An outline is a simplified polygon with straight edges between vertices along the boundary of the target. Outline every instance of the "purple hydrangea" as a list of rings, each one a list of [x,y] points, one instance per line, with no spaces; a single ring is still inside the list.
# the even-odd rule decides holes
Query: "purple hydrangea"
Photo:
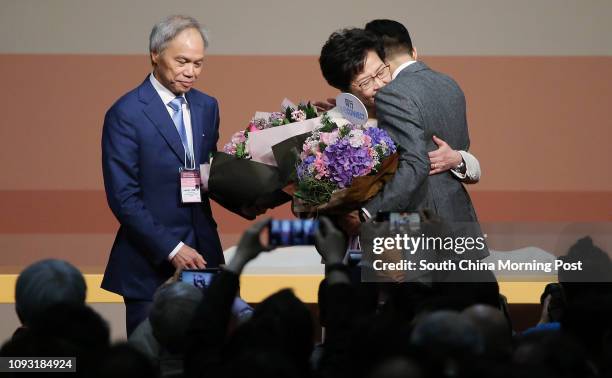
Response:
[[[380,145],[384,143],[389,148],[386,152],[386,157],[396,152],[396,147],[393,141],[388,134],[383,130],[377,127],[370,127],[365,130],[365,134],[369,136],[372,140],[372,145]]]
[[[339,188],[344,188],[350,186],[354,177],[364,176],[370,173],[373,165],[373,161],[368,152],[368,148],[360,148],[352,147],[346,137],[345,138],[340,140],[335,144],[326,147],[324,153],[331,179],[337,183]]]
[[[300,180],[307,174],[312,171],[311,167],[315,160],[314,156],[310,155],[299,164],[297,168],[297,175]]]

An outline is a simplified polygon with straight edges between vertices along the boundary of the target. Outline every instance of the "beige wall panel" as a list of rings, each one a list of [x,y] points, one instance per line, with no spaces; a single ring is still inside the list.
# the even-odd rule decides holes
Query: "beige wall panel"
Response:
[[[213,41],[211,52],[215,54],[318,54],[323,43],[332,31],[347,26],[362,26],[373,18],[393,18],[407,25],[421,52],[430,55],[612,55],[612,22],[612,2],[605,0],[419,0],[338,1],[312,0],[307,2],[278,0],[244,1],[189,0],[172,2],[164,0],[0,0],[0,53],[142,54],[147,51],[147,38],[153,24],[169,14],[184,13],[196,17],[210,29]]]

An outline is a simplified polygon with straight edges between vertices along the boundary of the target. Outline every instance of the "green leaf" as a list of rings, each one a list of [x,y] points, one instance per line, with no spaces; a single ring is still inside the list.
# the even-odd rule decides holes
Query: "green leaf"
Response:
[[[246,154],[246,145],[245,143],[241,143],[237,145],[236,150],[236,157],[240,158],[244,158]]]
[[[285,108],[285,119],[290,121],[285,123],[290,123],[291,119],[292,121],[291,113],[295,110],[289,106]]]
[[[304,107],[304,111],[308,120],[309,119],[315,118],[318,116],[316,108],[314,106],[313,107],[309,101]]]
[[[344,126],[339,129],[339,137],[342,138],[346,136],[350,133],[350,129],[351,128]]]
[[[328,179],[327,178],[317,179],[313,176],[307,175],[302,178],[298,183],[298,189],[295,194],[295,196],[310,205],[318,205],[323,204],[329,201],[333,192],[337,189],[337,185]]]
[[[331,132],[337,129],[338,129],[338,127],[336,123],[332,121],[327,113],[325,113],[322,117],[321,121],[322,125],[322,126],[319,130],[323,132]]]

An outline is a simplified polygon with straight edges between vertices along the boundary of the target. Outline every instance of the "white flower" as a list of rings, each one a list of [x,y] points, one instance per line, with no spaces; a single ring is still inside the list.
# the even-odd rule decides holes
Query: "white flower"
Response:
[[[368,151],[373,160],[378,161],[379,159],[379,155],[375,148],[370,148]]]
[[[349,142],[352,147],[360,147],[363,145],[364,141],[364,134],[362,130],[356,129],[355,130],[351,130],[349,134]]]
[[[309,146],[310,150],[314,153],[314,152],[318,151],[319,147],[319,141],[314,139],[309,142]]]
[[[321,131],[320,136],[320,141],[326,145],[332,145],[337,142],[338,138],[338,133],[336,132],[330,132],[326,133]]]
[[[291,113],[291,117],[294,121],[299,122],[303,121],[307,119],[306,114],[304,111],[300,110],[296,110]]]
[[[375,119],[368,119],[366,123],[363,127],[366,129],[373,127],[377,127],[377,120]]]

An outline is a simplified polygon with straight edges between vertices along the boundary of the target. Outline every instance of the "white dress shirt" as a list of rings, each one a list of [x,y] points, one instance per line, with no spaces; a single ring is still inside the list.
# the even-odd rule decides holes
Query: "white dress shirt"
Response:
[[[410,65],[416,62],[415,60],[410,60],[412,61],[408,61],[402,64],[398,67],[395,70],[392,74],[392,80],[394,80],[401,71]]]
[[[167,110],[171,118],[172,118],[174,114],[174,110],[168,105],[172,100],[177,97],[177,96],[161,84],[155,77],[152,72],[150,75],[150,81],[163,102],[166,106],[166,110]],[[186,98],[184,94],[181,96],[185,100],[182,105],[183,119],[184,124],[187,137],[189,150],[193,153],[193,140],[191,120],[190,114],[189,105]]]
[[[170,117],[172,118],[174,114],[174,110],[168,104],[177,96],[159,82],[151,72],[149,79],[151,83],[165,105]],[[193,152],[193,140],[191,120],[189,106],[184,94],[182,96],[185,100],[183,104],[182,104],[183,120],[188,141],[189,150]],[[177,245],[168,255],[168,260],[171,260],[185,244],[181,241]]]

